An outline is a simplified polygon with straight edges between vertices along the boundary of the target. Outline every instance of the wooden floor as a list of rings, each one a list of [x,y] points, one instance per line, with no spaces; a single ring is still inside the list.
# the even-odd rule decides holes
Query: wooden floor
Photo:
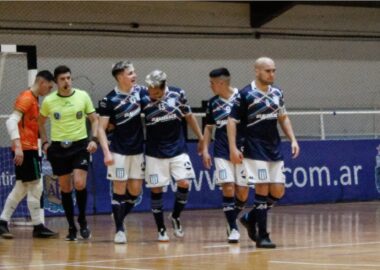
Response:
[[[111,216],[95,216],[88,219],[93,232],[93,237],[90,241],[67,242],[62,239],[66,233],[66,221],[62,218],[49,218],[46,223],[52,228],[60,232],[60,239],[41,240],[31,238],[31,228],[23,227],[11,227],[15,240],[0,239],[0,269],[169,269],[206,269],[210,270],[241,269],[305,270],[310,269],[380,269],[380,202],[369,203],[355,203],[277,207],[270,213],[270,227],[272,239],[279,247],[273,250],[258,250],[248,238],[245,230],[241,228],[242,237],[240,244],[227,244],[224,217],[221,210],[185,211],[182,218],[185,230],[185,239],[175,239],[170,228],[170,243],[156,243],[156,230],[151,213],[136,214],[132,213],[127,219],[128,235],[128,244],[118,245],[113,244],[114,228]]]

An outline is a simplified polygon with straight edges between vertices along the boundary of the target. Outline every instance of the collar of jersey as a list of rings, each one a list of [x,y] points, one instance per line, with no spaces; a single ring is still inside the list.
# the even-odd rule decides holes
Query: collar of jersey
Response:
[[[222,98],[220,95],[219,98],[220,99],[225,102],[229,102],[234,98],[234,94],[235,96],[238,92],[238,89],[237,88],[233,88],[233,92],[231,96],[230,95],[229,99]]]
[[[117,94],[126,95],[126,96],[130,96],[133,91],[134,86],[133,85],[129,93],[124,92],[119,89],[118,86],[115,86],[114,89]]]
[[[266,96],[272,92],[272,87],[271,85],[267,86],[269,87],[267,92],[265,92],[260,89],[256,87],[255,81],[252,81],[251,85],[252,89],[253,90],[257,91],[263,95]]]
[[[59,94],[58,89],[57,92],[57,96],[64,98],[66,98],[70,97],[74,95],[76,91],[73,87],[72,89],[72,93],[71,94],[67,96],[63,96]]]

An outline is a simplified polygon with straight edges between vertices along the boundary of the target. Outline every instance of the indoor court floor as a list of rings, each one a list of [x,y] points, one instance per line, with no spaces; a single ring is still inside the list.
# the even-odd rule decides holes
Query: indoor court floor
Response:
[[[241,240],[239,244],[227,244],[226,239],[226,226],[222,210],[203,210],[185,211],[182,217],[185,233],[184,239],[176,239],[172,234],[170,223],[166,220],[170,238],[170,243],[160,243],[156,242],[157,234],[151,213],[132,213],[128,218],[126,223],[128,230],[128,243],[123,245],[113,244],[114,227],[111,215],[89,216],[89,224],[93,232],[93,238],[87,241],[67,242],[63,240],[66,234],[66,223],[64,218],[48,218],[47,223],[49,227],[60,232],[60,239],[41,240],[31,238],[32,228],[24,227],[10,227],[16,238],[12,240],[0,239],[0,269],[132,269],[136,270],[155,269],[205,269],[209,270],[240,269],[306,270],[323,269],[380,269],[380,202],[362,202],[360,203],[348,203],[275,207],[270,213],[269,224],[272,240],[279,246],[275,249],[270,250],[256,249],[253,242],[249,240],[245,229],[241,227]]]

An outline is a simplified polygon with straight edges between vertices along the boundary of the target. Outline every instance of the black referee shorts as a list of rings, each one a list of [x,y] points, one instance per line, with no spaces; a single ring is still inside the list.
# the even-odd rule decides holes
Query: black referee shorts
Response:
[[[22,182],[26,182],[33,181],[41,178],[41,170],[40,163],[41,159],[38,154],[38,150],[24,150],[23,153],[24,154],[23,163],[19,166],[15,166],[15,172],[16,180],[21,180]],[[13,158],[14,156],[14,151],[13,153]]]
[[[47,158],[51,164],[54,175],[60,176],[72,173],[74,169],[88,170],[89,160],[90,155],[86,148],[88,144],[88,139],[84,139],[72,143],[71,147],[62,147],[61,142],[52,142],[47,151]]]

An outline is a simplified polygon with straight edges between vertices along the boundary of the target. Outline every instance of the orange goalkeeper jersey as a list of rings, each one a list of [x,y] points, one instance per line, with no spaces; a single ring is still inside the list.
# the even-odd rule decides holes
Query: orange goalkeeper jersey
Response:
[[[23,115],[20,122],[18,124],[19,131],[21,144],[23,150],[38,150],[38,122],[39,110],[38,97],[34,96],[31,90],[26,90],[22,92],[17,98],[15,104],[14,109],[22,113]]]

